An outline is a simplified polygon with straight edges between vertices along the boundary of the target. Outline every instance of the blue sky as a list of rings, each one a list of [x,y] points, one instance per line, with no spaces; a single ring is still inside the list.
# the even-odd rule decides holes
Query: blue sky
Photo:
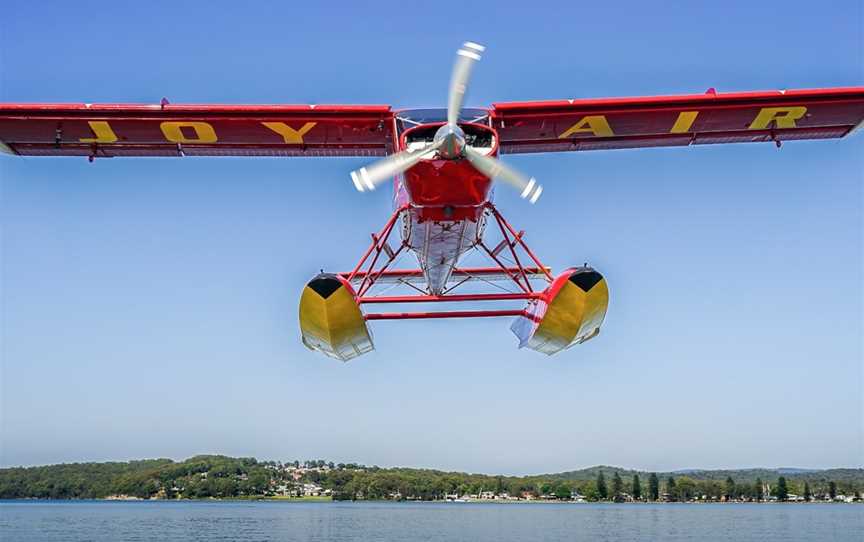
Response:
[[[302,285],[320,269],[350,269],[390,210],[387,191],[358,195],[347,177],[364,159],[115,159],[98,161],[0,157],[2,233],[0,465],[221,453],[279,459],[313,458],[505,473],[551,472],[602,463],[649,469],[767,466],[861,466],[864,461],[862,227],[864,161],[861,135],[843,141],[791,142],[779,150],[768,144],[504,157],[508,162],[542,180],[547,192],[533,208],[505,189],[497,191],[499,208],[527,237],[533,248],[555,269],[588,261],[606,275],[613,296],[601,336],[554,358],[518,350],[505,320],[374,323],[377,351],[345,365],[309,352],[300,344],[296,312]],[[481,106],[497,101],[696,92],[863,85],[862,3],[848,0],[817,9],[805,2],[557,3],[544,8],[508,3],[462,3],[456,16],[444,5],[371,4],[197,3],[15,2],[5,6],[0,28],[0,101],[158,102],[164,95],[174,103],[383,103],[401,107],[443,106],[455,49],[468,38],[489,47],[475,74],[466,105]]]

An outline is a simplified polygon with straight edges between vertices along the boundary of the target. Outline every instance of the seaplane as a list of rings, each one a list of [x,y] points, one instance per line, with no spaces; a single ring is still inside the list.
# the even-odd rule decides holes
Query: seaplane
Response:
[[[552,355],[598,336],[609,304],[609,288],[602,274],[585,263],[553,273],[527,245],[524,232],[511,225],[493,203],[494,182],[511,187],[529,204],[537,204],[545,190],[539,181],[500,161],[500,154],[567,152],[758,142],[780,146],[788,141],[845,138],[864,122],[864,87],[722,93],[712,88],[702,94],[496,103],[484,108],[462,107],[472,73],[486,48],[466,41],[457,53],[450,81],[447,108],[395,109],[388,105],[176,105],[163,98],[159,104],[72,104],[0,103],[0,151],[19,156],[79,156],[91,161],[115,157],[277,156],[282,157],[377,157],[381,159],[346,175],[358,192],[370,193],[386,182],[392,187],[393,211],[351,271],[317,274],[303,287],[299,302],[300,339],[310,349],[345,362],[375,349],[369,323],[380,320],[509,317],[520,347]],[[460,310],[414,310],[410,307],[441,307],[440,303],[461,304]],[[369,307],[382,304],[410,308],[391,312],[372,312]],[[484,257],[485,265],[465,265],[468,253]],[[417,265],[399,267],[394,264],[407,254]],[[496,308],[503,303],[519,305],[514,308]]]

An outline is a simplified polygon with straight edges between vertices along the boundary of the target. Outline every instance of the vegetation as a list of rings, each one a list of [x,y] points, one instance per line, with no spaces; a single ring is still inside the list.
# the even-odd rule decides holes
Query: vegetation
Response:
[[[598,474],[596,486],[597,488],[597,496],[599,500],[605,500],[608,496],[608,492],[605,480],[605,476],[602,470]]]
[[[655,501],[659,499],[659,479],[656,473],[651,473],[649,477],[649,491],[648,500]]]
[[[613,500],[616,502],[622,502],[624,498],[623,493],[623,481],[621,477],[619,472],[615,471],[613,478]]]
[[[780,476],[776,488],[776,496],[779,501],[784,501],[788,500],[789,493],[788,490],[786,480],[784,476]]]
[[[180,462],[164,459],[123,462],[65,464],[40,467],[0,469],[0,499],[23,498],[81,499],[120,496],[169,499],[230,498],[387,499],[437,500],[459,496],[495,495],[499,498],[522,498],[559,500],[582,499],[590,501],[683,501],[762,500],[766,498],[832,500],[839,495],[854,496],[864,491],[864,469],[838,469],[823,471],[775,471],[760,469],[733,471],[691,471],[679,473],[647,473],[604,466],[563,473],[521,477],[472,474],[422,469],[369,467],[357,464],[335,464],[324,460],[280,462],[202,454]],[[641,476],[647,476],[647,491],[643,491]],[[625,488],[624,477],[633,479]]]

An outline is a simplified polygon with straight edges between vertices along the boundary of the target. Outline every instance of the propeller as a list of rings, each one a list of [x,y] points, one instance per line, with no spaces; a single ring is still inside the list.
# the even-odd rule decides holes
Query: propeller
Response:
[[[484,46],[471,42],[465,42],[462,48],[458,50],[456,60],[451,77],[449,92],[448,107],[448,115],[447,120],[449,125],[453,126],[457,125],[459,114],[461,110],[468,84],[474,64],[481,59],[481,53],[486,50]]]
[[[451,77],[448,102],[447,123],[436,132],[432,143],[420,149],[402,151],[355,171],[350,174],[355,187],[359,191],[374,190],[377,185],[409,169],[434,151],[443,159],[466,159],[480,172],[492,179],[498,178],[519,190],[523,199],[527,199],[533,204],[538,200],[543,190],[533,177],[528,177],[504,164],[497,159],[478,152],[466,144],[464,132],[458,124],[459,117],[474,65],[480,60],[485,47],[473,42],[465,42],[458,52]]]
[[[533,177],[528,177],[503,163],[499,160],[490,156],[485,155],[466,145],[464,152],[464,156],[476,169],[488,177],[494,179],[499,179],[519,190],[523,199],[529,198],[530,203],[534,204],[539,198],[543,190],[542,186],[538,184]]]
[[[421,149],[416,149],[412,151],[403,151],[389,156],[370,165],[351,172],[351,178],[356,189],[361,192],[365,190],[374,190],[377,185],[409,169],[430,153],[440,148],[441,142],[435,142]]]

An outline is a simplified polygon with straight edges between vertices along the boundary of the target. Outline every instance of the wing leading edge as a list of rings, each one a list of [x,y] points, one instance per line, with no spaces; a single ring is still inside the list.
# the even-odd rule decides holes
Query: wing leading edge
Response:
[[[388,154],[392,145],[392,111],[387,105],[173,105],[164,103],[159,105],[105,104],[0,104],[0,149],[17,155],[110,157],[119,156],[381,156]]]
[[[622,98],[583,99],[535,102],[495,103],[491,112],[494,126],[498,130],[502,153],[556,152],[654,147],[743,142],[780,142],[788,140],[841,138],[864,122],[864,87],[843,88],[733,93],[718,93],[711,89],[706,94],[692,95]]]
[[[20,155],[109,157],[126,156],[381,156],[393,153],[393,111],[384,105],[165,105],[98,104],[0,104],[0,150]],[[489,114],[498,132],[502,153],[560,152],[742,142],[780,142],[789,140],[841,138],[864,122],[864,87],[736,93],[708,93],[697,95],[562,100],[558,101],[495,103]]]

